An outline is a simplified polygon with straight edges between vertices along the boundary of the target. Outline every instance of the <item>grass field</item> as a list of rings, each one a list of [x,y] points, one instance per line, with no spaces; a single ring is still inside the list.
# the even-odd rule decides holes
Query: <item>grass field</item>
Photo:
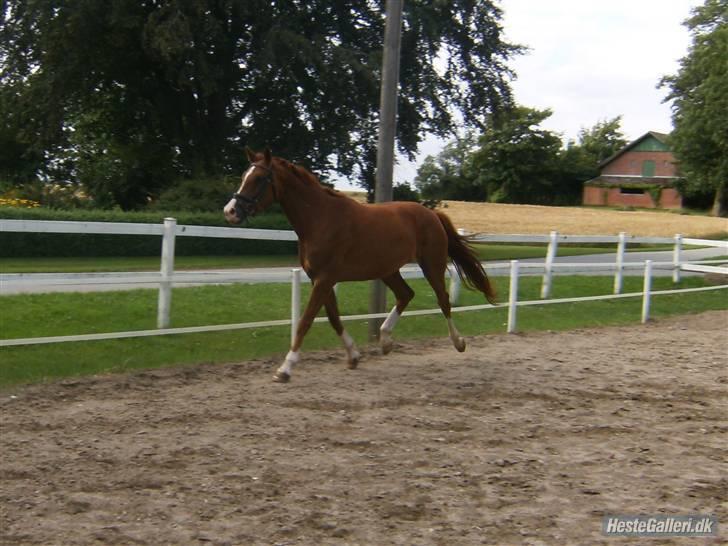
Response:
[[[0,273],[53,273],[159,271],[160,257],[156,256],[149,257],[47,258],[0,258]],[[246,256],[179,256],[175,258],[175,270],[196,270],[213,269],[299,266],[298,255]],[[479,244],[475,246],[481,260],[505,261],[515,259],[539,258],[545,256],[548,247],[531,245]],[[577,256],[614,251],[614,247],[559,245],[558,256]],[[627,251],[664,250],[672,248],[665,246],[634,246]]]
[[[667,211],[650,211],[646,210],[624,211],[592,207],[557,207],[445,201],[442,210],[452,218],[456,226],[475,232],[525,234],[546,234],[553,230],[565,234],[598,235],[615,235],[623,231],[632,235],[670,237],[678,233],[689,237],[722,238],[728,237],[728,219],[699,215],[683,214]]]
[[[65,343],[0,349],[0,386],[41,381],[61,377],[210,362],[238,361],[274,355],[275,361],[288,349],[289,326],[216,333],[194,334],[105,341]],[[157,293],[154,289],[126,292],[6,296],[2,298],[3,310],[0,326],[2,338],[30,337],[150,329],[155,328]],[[211,286],[174,289],[172,312],[172,327],[283,319],[290,316],[290,287],[286,284]],[[641,299],[620,300],[519,308],[519,331],[560,329],[639,322]],[[656,296],[651,306],[654,317],[728,308],[728,294],[724,291],[683,295]],[[553,287],[553,298],[611,293],[612,277],[556,276]],[[506,308],[474,312],[456,313],[456,323],[463,334],[472,335],[505,331]],[[399,340],[447,335],[447,328],[441,315],[403,318],[394,333]],[[367,313],[368,289],[367,283],[346,283],[339,288],[341,314]],[[303,349],[339,348],[340,342],[328,324],[316,324],[307,338]],[[417,294],[409,309],[436,308],[435,296],[423,280],[411,282]],[[523,277],[518,299],[539,299],[540,277]],[[367,328],[366,321],[347,323],[347,328],[361,345],[365,343]],[[483,303],[483,298],[471,291],[463,291],[462,306]],[[642,280],[637,277],[625,277],[625,292],[640,291]],[[500,300],[507,301],[508,279],[495,278]],[[673,287],[669,278],[655,278],[654,290]],[[702,278],[686,278],[681,287],[702,286]],[[307,286],[302,297],[307,298]]]

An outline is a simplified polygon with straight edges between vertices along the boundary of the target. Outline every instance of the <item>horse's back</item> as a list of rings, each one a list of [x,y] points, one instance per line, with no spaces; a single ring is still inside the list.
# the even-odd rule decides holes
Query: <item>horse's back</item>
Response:
[[[364,238],[376,245],[389,245],[409,254],[408,261],[417,260],[422,253],[432,249],[446,252],[447,246],[447,235],[438,215],[434,211],[414,202],[389,202],[362,206],[362,216],[360,226],[367,230],[367,234]]]
[[[366,225],[374,226],[376,231],[382,230],[392,234],[396,231],[402,235],[410,234],[414,236],[431,232],[444,235],[444,230],[435,212],[418,203],[393,201],[384,203],[361,205],[361,222]]]

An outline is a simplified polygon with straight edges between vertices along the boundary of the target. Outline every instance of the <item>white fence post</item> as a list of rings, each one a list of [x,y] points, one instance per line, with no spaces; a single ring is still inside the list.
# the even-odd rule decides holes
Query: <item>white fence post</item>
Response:
[[[551,294],[552,278],[552,265],[557,253],[558,243],[558,231],[551,231],[550,236],[549,245],[547,250],[547,254],[545,259],[544,274],[542,283],[541,298],[545,299],[549,298]]]
[[[172,293],[172,279],[174,272],[175,242],[176,232],[176,218],[165,218],[162,243],[161,260],[161,279],[159,289],[157,327],[161,329],[170,327],[170,316]]]
[[[643,290],[642,313],[641,322],[645,323],[649,320],[650,308],[651,283],[652,277],[652,261],[648,259],[645,263],[644,273]]]
[[[301,310],[301,268],[295,268],[291,270],[292,275],[291,296],[291,342],[293,343],[300,318]]]
[[[455,266],[452,265],[448,268],[450,276],[450,284],[449,289],[450,301],[451,305],[457,305],[459,300],[461,287],[461,280],[456,270]]]
[[[519,264],[518,260],[512,260],[510,263],[510,282],[509,293],[508,312],[507,333],[515,333],[517,326],[517,316],[518,286]]]
[[[613,294],[621,294],[623,286],[623,271],[624,257],[626,246],[626,232],[619,232],[618,244],[615,267],[614,288]]]
[[[457,273],[456,269],[453,265],[448,268],[450,276],[450,284],[449,289],[450,301],[451,305],[457,305],[459,301],[461,288],[461,279]],[[466,231],[462,228],[457,228],[457,232],[461,237],[466,235]]]
[[[673,283],[679,283],[681,279],[681,262],[682,240],[682,235],[677,233],[674,237],[673,260],[673,272],[672,276],[673,280]]]

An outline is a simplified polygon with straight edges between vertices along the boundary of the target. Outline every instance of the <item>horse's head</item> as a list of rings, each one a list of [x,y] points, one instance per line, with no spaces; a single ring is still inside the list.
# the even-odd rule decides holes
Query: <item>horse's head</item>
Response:
[[[226,220],[230,223],[238,224],[247,218],[253,216],[269,207],[275,200],[275,192],[273,184],[272,158],[270,149],[266,148],[263,153],[256,153],[245,147],[246,154],[251,164],[243,175],[239,189],[233,194],[232,198],[223,209]]]

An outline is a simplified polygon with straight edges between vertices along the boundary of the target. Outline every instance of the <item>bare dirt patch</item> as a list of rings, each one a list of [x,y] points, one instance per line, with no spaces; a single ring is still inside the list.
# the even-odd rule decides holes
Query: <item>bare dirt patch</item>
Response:
[[[728,360],[725,337],[728,312],[711,312],[638,326],[510,336],[496,335],[470,338],[468,351],[458,355],[446,340],[399,345],[387,358],[370,351],[357,371],[347,371],[341,352],[306,354],[290,385],[273,384],[270,379],[277,361],[261,361],[80,379],[0,391],[0,541],[4,544],[569,544],[615,544],[599,534],[603,513],[713,513],[724,526],[728,521],[726,463]],[[700,543],[705,541],[671,539],[659,544]]]
[[[728,219],[705,216],[683,215],[668,212],[634,211],[622,211],[606,209],[578,207],[553,207],[530,205],[516,205],[454,201],[445,201],[444,211],[451,217],[456,226],[475,232],[490,233],[525,234],[546,234],[553,230],[564,234],[599,235],[617,235],[621,230],[631,235],[665,237],[671,237],[677,233],[693,237],[714,236],[728,232]]]

